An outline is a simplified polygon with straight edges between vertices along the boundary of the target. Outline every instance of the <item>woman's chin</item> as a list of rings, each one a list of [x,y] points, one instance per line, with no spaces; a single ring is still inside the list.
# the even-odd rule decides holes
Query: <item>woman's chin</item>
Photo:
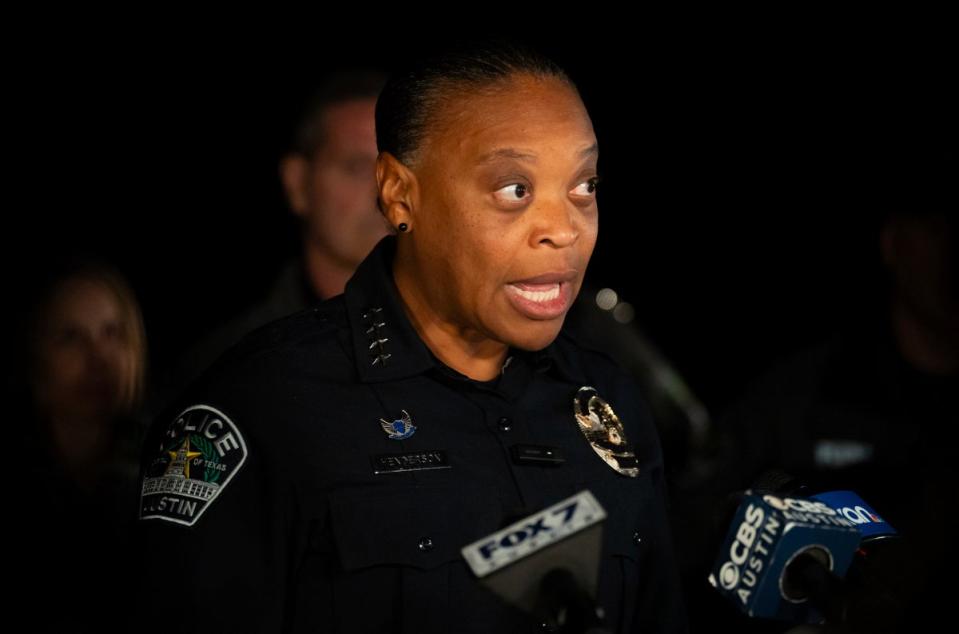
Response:
[[[528,323],[511,331],[510,336],[506,341],[515,348],[533,351],[545,348],[556,339],[562,326],[565,316],[549,320],[526,320]]]

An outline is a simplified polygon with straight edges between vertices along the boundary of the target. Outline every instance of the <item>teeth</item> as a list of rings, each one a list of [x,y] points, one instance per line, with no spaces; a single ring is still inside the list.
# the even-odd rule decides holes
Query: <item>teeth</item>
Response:
[[[560,290],[560,283],[556,283],[552,285],[552,289],[547,291],[528,291],[511,284],[510,285],[515,292],[522,297],[535,302],[545,302],[553,300],[559,296]]]

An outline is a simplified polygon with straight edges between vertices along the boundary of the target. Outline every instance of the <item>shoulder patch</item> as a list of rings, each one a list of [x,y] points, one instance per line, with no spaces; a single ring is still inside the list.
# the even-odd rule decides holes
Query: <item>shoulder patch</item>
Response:
[[[248,453],[245,441],[233,422],[223,413],[208,405],[199,404],[188,407],[175,417],[162,436],[145,470],[140,499],[140,519],[160,519],[191,527],[227,485],[245,462]]]

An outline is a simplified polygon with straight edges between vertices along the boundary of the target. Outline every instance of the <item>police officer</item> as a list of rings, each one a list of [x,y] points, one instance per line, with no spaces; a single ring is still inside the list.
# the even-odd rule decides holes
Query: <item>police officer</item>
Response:
[[[573,83],[553,62],[526,47],[493,42],[428,59],[389,80],[376,105],[379,206],[398,234],[384,237],[359,267],[343,294],[260,328],[231,349],[156,422],[144,448],[139,526],[143,560],[137,626],[159,630],[280,632],[538,632],[539,621],[495,596],[474,577],[459,550],[520,518],[588,488],[606,510],[596,599],[610,630],[620,632],[685,631],[686,624],[666,520],[662,457],[654,426],[633,382],[609,357],[582,346],[560,328],[580,285],[597,236],[597,143],[590,119]],[[532,446],[555,458],[545,466],[525,452]]]

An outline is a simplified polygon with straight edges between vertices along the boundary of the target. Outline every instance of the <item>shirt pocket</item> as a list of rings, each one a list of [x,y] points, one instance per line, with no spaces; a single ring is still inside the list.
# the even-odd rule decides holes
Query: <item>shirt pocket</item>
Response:
[[[334,542],[341,569],[339,576],[341,595],[361,594],[354,602],[354,609],[372,614],[377,610],[387,615],[378,617],[381,625],[388,622],[399,631],[466,631],[465,623],[472,623],[467,614],[477,602],[495,608],[495,598],[479,587],[461,554],[463,547],[497,530],[502,520],[501,504],[494,489],[479,485],[467,487],[404,485],[399,486],[350,487],[337,490],[330,495],[330,512]],[[380,631],[371,624],[370,631]]]
[[[632,479],[611,473],[609,478],[584,483],[580,486],[591,491],[606,511],[607,517],[603,526],[603,544],[596,602],[604,611],[608,626],[618,631],[627,631],[636,607],[640,603],[644,587],[656,583],[657,572],[651,564],[652,560],[648,555],[658,546],[661,523],[666,521],[650,475],[642,474]]]

